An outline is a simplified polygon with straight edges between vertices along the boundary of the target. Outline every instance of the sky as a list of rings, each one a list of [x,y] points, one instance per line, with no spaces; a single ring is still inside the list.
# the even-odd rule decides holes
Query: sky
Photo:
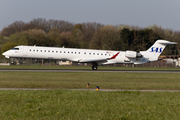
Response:
[[[67,21],[73,23],[95,22],[100,23],[105,25],[109,24],[110,25],[120,25],[122,24],[136,26],[144,28],[155,24],[165,29],[167,28],[176,31],[180,31],[180,0],[0,0],[0,31],[5,27],[12,23],[16,21],[22,21],[27,23],[36,18],[44,18],[47,20],[51,19],[58,20],[62,20]]]

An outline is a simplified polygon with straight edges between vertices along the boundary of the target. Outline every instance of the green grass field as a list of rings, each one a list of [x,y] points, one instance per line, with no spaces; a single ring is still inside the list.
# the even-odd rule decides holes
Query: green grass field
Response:
[[[176,120],[180,119],[180,92],[143,92],[135,91],[137,92],[129,91],[93,91],[89,90],[85,91],[75,90],[65,90],[68,89],[77,89],[81,88],[88,89],[95,89],[97,85],[102,89],[115,89],[138,90],[180,90],[180,73],[129,73],[85,72],[76,73],[56,72],[27,72],[0,72],[0,88],[46,88],[52,90],[0,90],[0,119],[5,120],[53,120],[82,120],[86,119],[93,120],[142,120],[146,119],[149,120]],[[77,67],[71,66],[67,67],[63,66],[59,68],[59,66],[21,66],[10,66],[2,67],[1,65],[0,69],[88,69],[90,67]],[[137,70],[151,70],[153,68],[137,68]],[[87,83],[90,83],[90,87],[86,88]],[[106,67],[100,67],[101,69],[107,70]],[[123,68],[115,67],[115,69],[125,69]],[[113,67],[108,67],[107,69],[113,69]],[[133,69],[135,68],[127,68],[127,70]]]
[[[0,103],[1,101],[0,108],[0,119],[5,120],[32,120],[36,119],[41,120],[98,120],[145,120],[143,119],[150,120],[176,120],[180,119],[180,92],[131,92],[127,91],[121,92],[114,91],[110,92],[94,91],[83,91],[63,90],[59,90],[25,91],[17,90],[15,91],[0,91],[0,97],[1,95]]]
[[[87,83],[91,83],[89,88],[94,89],[98,86],[102,89],[130,89],[143,90],[141,89],[147,90],[145,89],[152,90],[180,90],[180,74],[178,73],[116,73],[110,72],[112,73],[102,72],[82,72],[78,73],[74,72],[67,72],[69,73],[63,72],[0,72],[0,88],[39,88],[60,89],[73,89],[86,88]]]

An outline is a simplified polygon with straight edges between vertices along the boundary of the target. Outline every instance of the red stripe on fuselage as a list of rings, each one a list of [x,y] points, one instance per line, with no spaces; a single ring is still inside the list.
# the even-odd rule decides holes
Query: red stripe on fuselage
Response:
[[[111,57],[110,59],[115,59],[120,52],[118,52],[118,53]]]

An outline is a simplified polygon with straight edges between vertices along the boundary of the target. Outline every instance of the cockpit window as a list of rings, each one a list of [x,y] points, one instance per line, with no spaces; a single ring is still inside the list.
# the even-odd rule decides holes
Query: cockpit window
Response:
[[[13,48],[10,50],[19,50],[19,48]]]

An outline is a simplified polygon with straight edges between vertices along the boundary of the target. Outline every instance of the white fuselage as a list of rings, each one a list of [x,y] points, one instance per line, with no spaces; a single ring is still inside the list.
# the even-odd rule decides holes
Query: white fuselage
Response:
[[[45,59],[50,59],[63,60],[67,60],[75,62],[92,62],[97,61],[99,65],[101,64],[105,64],[124,63],[133,63],[135,62],[129,59],[125,56],[125,52],[121,51],[100,50],[86,49],[81,49],[67,48],[49,47],[30,46],[15,46],[16,49],[12,49],[7,51],[4,53],[2,54],[4,55],[8,58],[26,58]],[[102,60],[105,59],[110,58],[116,54],[118,54],[116,53],[120,52],[115,59],[106,60]],[[135,61],[143,62],[144,64],[145,60],[145,59],[140,58],[136,58]],[[146,62],[148,62],[147,60]]]
[[[148,62],[157,61],[159,56],[162,52],[165,49],[166,45],[171,45],[176,44],[175,42],[171,42],[164,40],[157,40],[149,49],[145,51],[141,51],[138,53],[135,51],[120,51],[102,50],[84,49],[66,48],[50,47],[30,46],[17,46],[3,53],[3,55],[7,58],[25,58],[44,59],[48,59],[63,60],[67,60],[75,62],[93,63],[92,69],[97,71],[97,66],[100,65],[110,64],[119,63],[139,64],[147,63]]]

